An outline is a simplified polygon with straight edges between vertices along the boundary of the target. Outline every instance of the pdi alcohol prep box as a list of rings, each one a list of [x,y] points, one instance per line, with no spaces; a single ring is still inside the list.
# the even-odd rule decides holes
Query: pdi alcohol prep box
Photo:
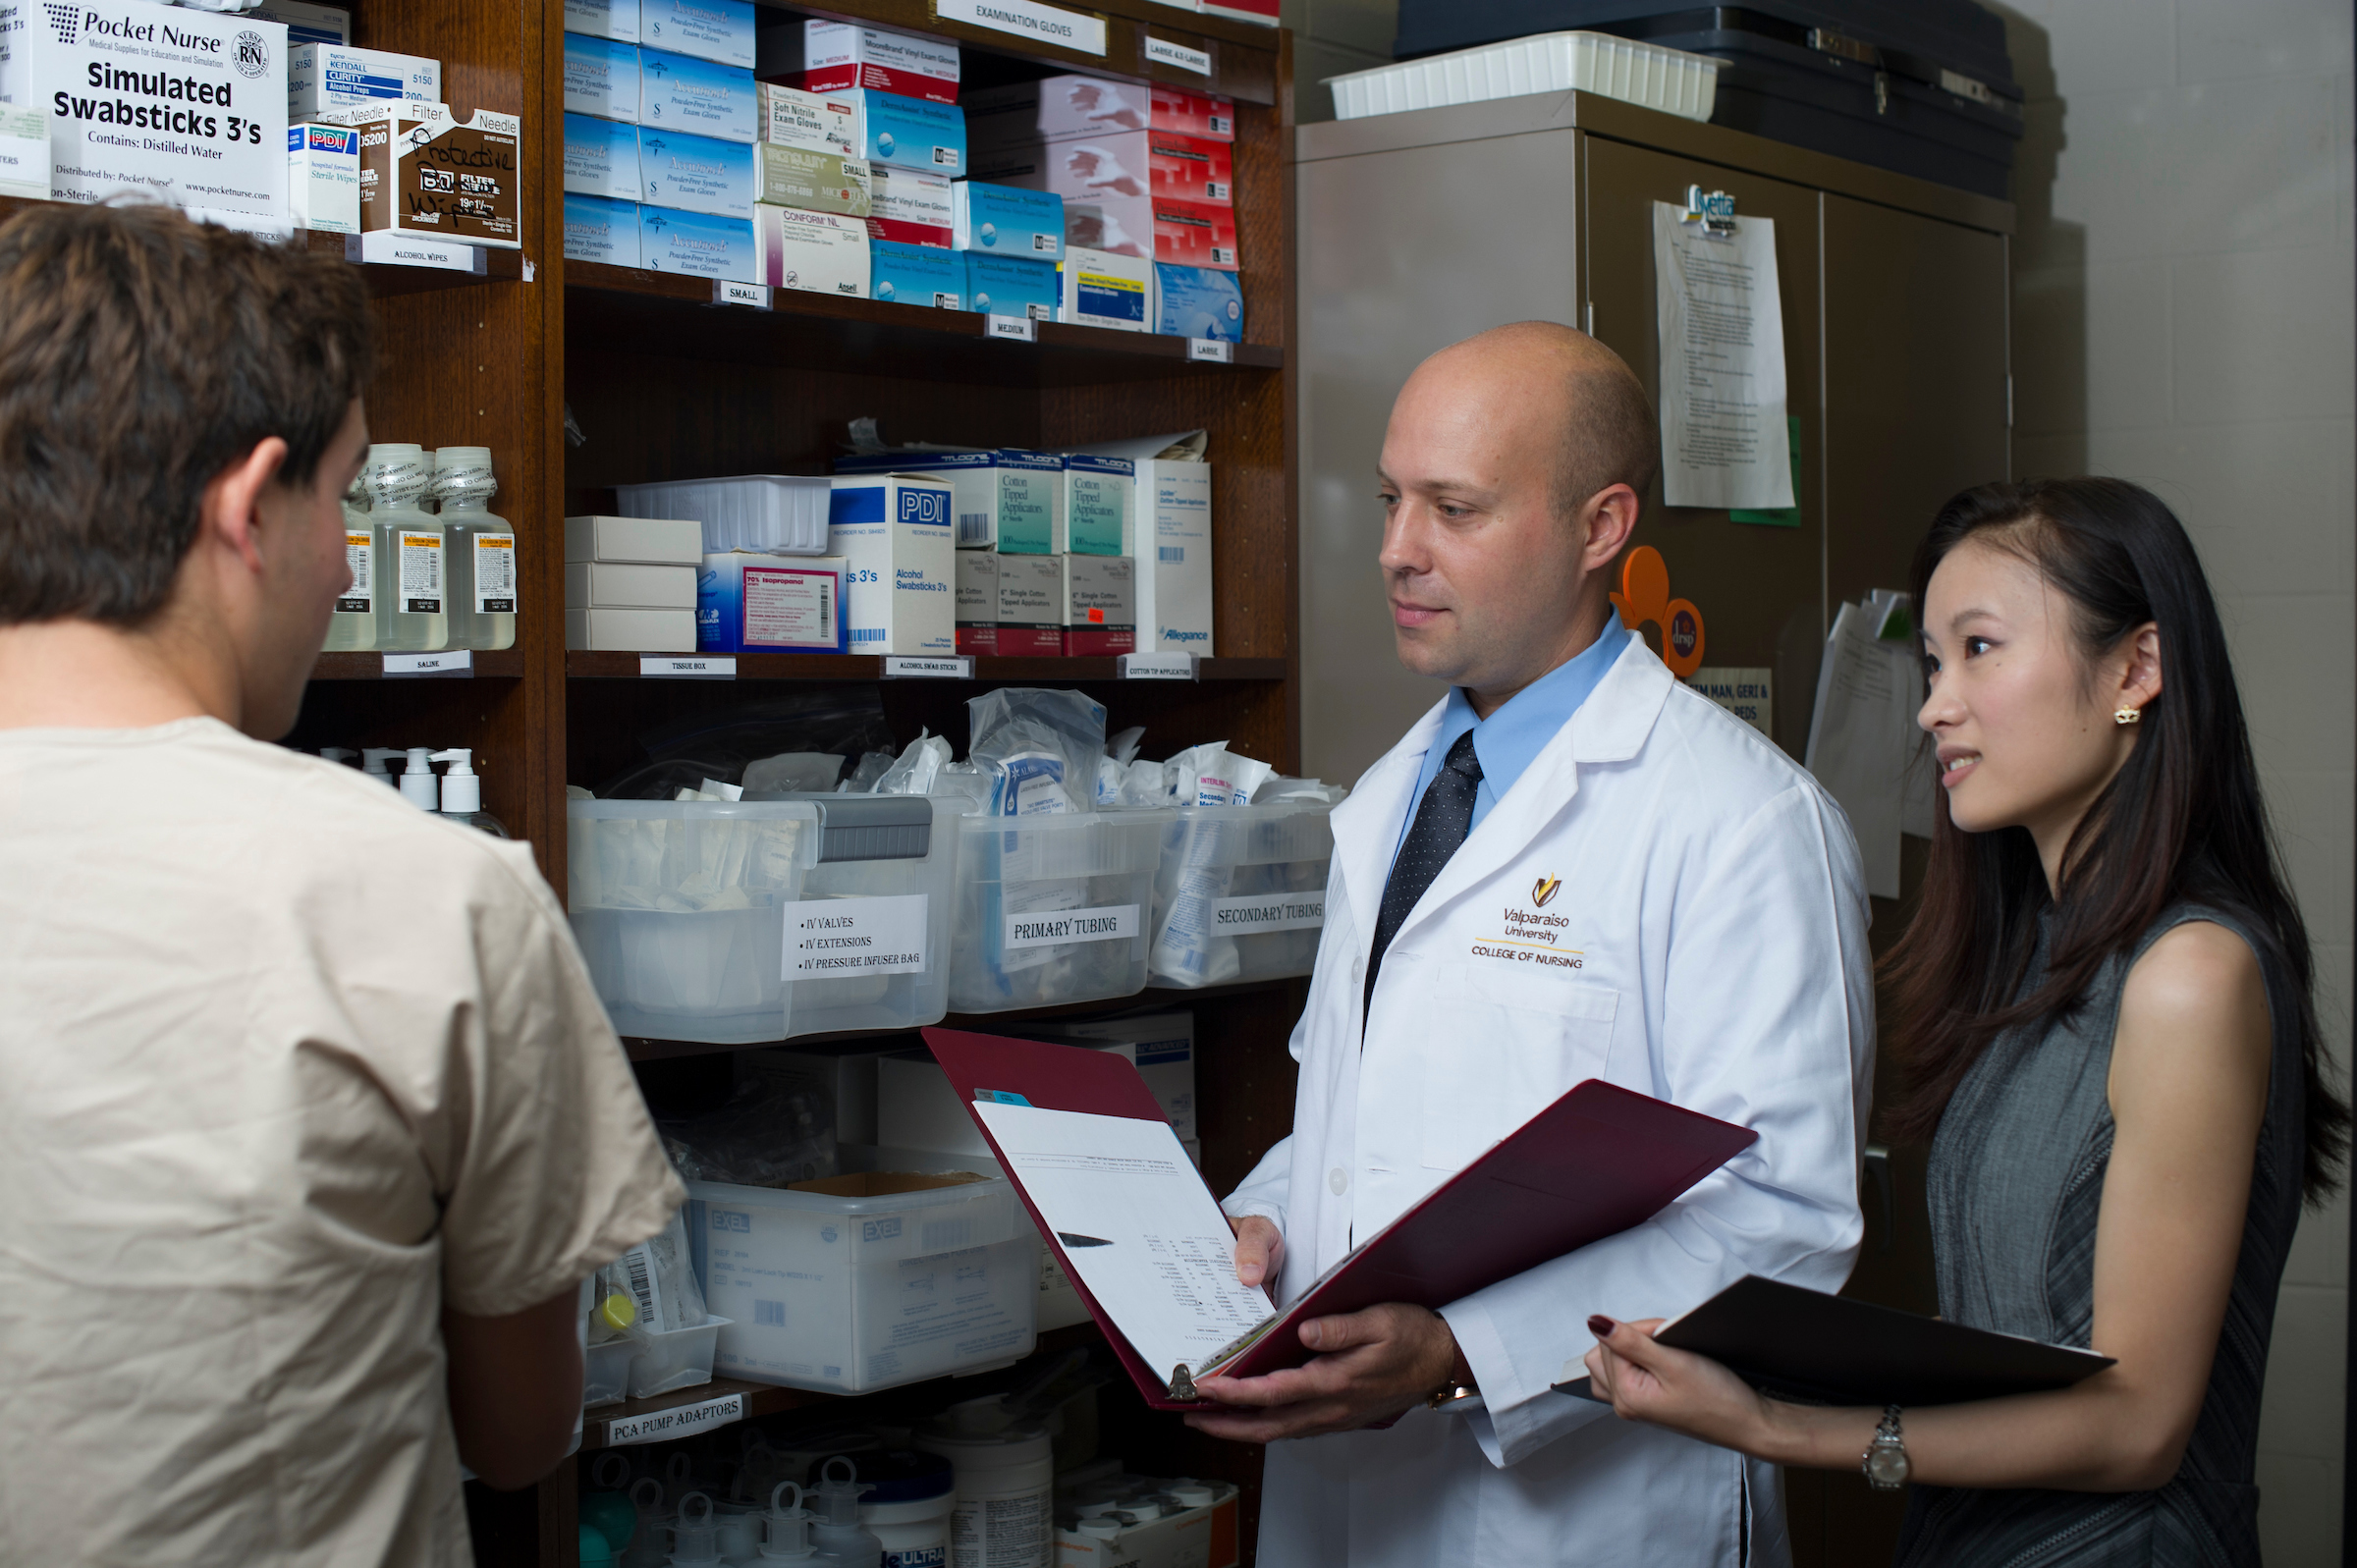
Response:
[[[148,4],[143,0],[77,0],[71,4],[15,5],[0,65],[0,103],[49,110],[49,181],[53,197],[86,204],[129,191],[247,228],[280,229],[287,225],[286,100],[286,27],[247,16]]]
[[[288,129],[290,217],[297,227],[332,233],[356,234],[360,232],[358,154],[358,131],[353,128],[312,124],[292,124]]]
[[[904,655],[955,653],[955,554],[951,524],[951,487],[935,479],[898,474],[837,476],[830,487],[829,553],[846,562],[846,611],[851,652]]]
[[[918,473],[952,485],[957,548],[990,550],[1006,555],[1061,555],[1067,551],[1061,458],[1015,448],[983,452],[888,454],[844,458],[835,463],[838,474]]]
[[[953,242],[955,248],[1053,262],[1064,255],[1064,198],[1049,192],[967,180],[957,182],[953,188]]]
[[[863,87],[954,106],[959,100],[960,57],[958,47],[944,39],[918,36],[845,23],[812,20],[762,28],[758,75],[818,93]]]

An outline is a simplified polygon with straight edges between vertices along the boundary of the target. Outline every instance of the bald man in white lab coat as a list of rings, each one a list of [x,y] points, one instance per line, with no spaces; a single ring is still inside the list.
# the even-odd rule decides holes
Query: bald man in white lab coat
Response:
[[[1758,732],[1679,683],[1608,603],[1610,569],[1628,542],[1659,451],[1644,388],[1612,351],[1563,326],[1529,322],[1485,333],[1425,360],[1395,404],[1379,474],[1385,517],[1381,558],[1400,660],[1451,688],[1337,808],[1327,925],[1292,1053],[1301,1065],[1293,1128],[1229,1200],[1240,1275],[1288,1301],[1348,1251],[1579,1081],[1598,1077],[1759,1131],[1759,1142],[1648,1222],[1440,1308],[1389,1305],[1304,1326],[1317,1357],[1293,1372],[1197,1383],[1227,1409],[1188,1417],[1201,1431],[1269,1446],[1258,1560],[1268,1568],[1782,1564],[1790,1556],[1772,1468],[1551,1391],[1594,1343],[1589,1315],[1673,1316],[1749,1272],[1833,1291],[1844,1283],[1862,1232],[1855,1189],[1870,1088],[1872,995],[1862,873],[1845,818],[1813,780]]]

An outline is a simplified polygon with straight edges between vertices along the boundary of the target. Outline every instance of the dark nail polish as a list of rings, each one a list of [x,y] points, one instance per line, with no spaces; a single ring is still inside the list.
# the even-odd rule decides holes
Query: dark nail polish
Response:
[[[1617,1326],[1615,1321],[1606,1316],[1598,1314],[1589,1316],[1587,1321],[1590,1331],[1600,1337],[1609,1336]]]

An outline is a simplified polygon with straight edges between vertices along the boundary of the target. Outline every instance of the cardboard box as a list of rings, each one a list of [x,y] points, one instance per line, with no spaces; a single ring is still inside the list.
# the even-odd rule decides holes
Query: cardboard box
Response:
[[[1060,555],[999,555],[997,650],[1001,655],[1060,657],[1066,653],[1063,620],[1066,604],[1067,557]]]
[[[1154,258],[1159,263],[1234,272],[1240,268],[1233,208],[1157,196],[1152,203]]]
[[[649,44],[640,45],[641,101],[638,122],[648,130],[674,130],[746,143],[755,139],[759,108],[751,70],[725,66],[687,55],[659,50]]]
[[[643,188],[637,128],[629,124],[582,115],[567,114],[563,120],[564,191],[638,203]]]
[[[566,646],[569,650],[695,653],[695,612],[689,610],[613,609],[569,609],[566,613]]]
[[[1152,263],[1141,258],[1070,246],[1059,268],[1061,320],[1069,323],[1139,332],[1149,331]]]
[[[975,158],[974,178],[1059,193],[1065,200],[1067,245],[1176,263],[1234,269],[1238,263],[1233,207],[1157,194],[1151,190],[1151,164],[1131,168],[1151,147],[1148,136],[1125,137],[1090,137],[1009,146]]]
[[[1063,192],[1069,197],[1154,196],[1224,205],[1234,202],[1232,143],[1163,130],[1143,129],[1132,131],[1108,131],[1052,141],[1044,137],[974,149],[969,158],[975,180],[1000,179],[1003,171],[1056,165],[1065,171],[1043,187],[1037,181],[1014,182]]]
[[[286,135],[286,28],[277,23],[130,0],[92,0],[36,5],[18,0],[0,20],[9,28],[0,58],[0,103],[49,110],[47,177],[53,198],[90,204],[127,191],[242,228],[282,231],[288,226]]]
[[[1002,556],[987,550],[958,550],[956,562],[955,609],[957,653],[988,657],[998,652],[999,581]]]
[[[0,195],[43,199],[50,198],[50,154],[48,121],[45,109],[0,106]]]
[[[701,522],[693,519],[642,518],[602,515],[578,515],[565,518],[565,562],[639,563],[699,568],[704,557]]]
[[[1130,540],[1124,553],[1136,561],[1135,613],[1140,651],[1213,654],[1214,595],[1211,535],[1212,486],[1210,463],[1159,459],[1136,460]]]
[[[865,219],[871,212],[870,167],[864,160],[768,143],[756,143],[750,150],[754,156],[756,199],[773,204]]]
[[[757,139],[777,145],[857,159],[856,116],[849,102],[786,85],[757,81]]]
[[[930,246],[870,240],[871,298],[954,310],[964,308],[964,265],[958,253]]]
[[[1053,262],[1061,260],[1064,253],[1064,200],[1051,192],[969,180],[956,182],[952,189],[953,244],[955,248]]]
[[[356,234],[360,232],[359,199],[358,130],[354,128],[305,123],[290,124],[287,135],[290,218],[296,227],[334,233]]]
[[[756,58],[757,16],[751,0],[640,0],[640,43],[736,69],[751,70]]]
[[[958,104],[961,58],[957,45],[945,39],[902,33],[845,22],[811,21],[771,25],[760,29],[759,76],[816,92],[864,87],[949,105]]]
[[[761,282],[755,246],[754,225],[747,220],[647,205],[639,207],[641,266],[649,270],[740,282]]]
[[[580,33],[621,42],[635,43],[639,41],[640,0],[564,0],[563,29],[570,33]]]
[[[1071,657],[1107,657],[1136,651],[1135,569],[1128,557],[1066,556],[1065,652]]]
[[[756,194],[755,147],[750,143],[642,127],[639,132],[640,202],[750,221]]]
[[[635,268],[641,264],[638,203],[574,192],[569,190],[564,197],[564,251],[565,259]]]
[[[870,205],[868,228],[871,238],[903,243],[950,248],[954,238],[952,181],[944,177],[870,162]]]
[[[1235,132],[1235,115],[1233,100],[1211,94],[1191,92],[1181,88],[1160,83],[1150,86],[1150,128],[1209,139],[1233,142]]]
[[[963,116],[955,106],[869,89],[843,89],[841,96],[851,105],[860,154],[870,161],[954,178],[966,174],[966,135]]]
[[[274,22],[286,27],[288,46],[292,48],[306,43],[348,45],[351,41],[351,20],[349,11],[340,7],[308,3],[304,0],[260,0],[247,15]]]
[[[966,292],[969,308],[983,313],[1031,318],[1036,321],[1055,321],[1061,283],[1053,263],[968,250],[962,253],[966,262]]]
[[[1135,482],[1133,461],[1123,458],[1077,454],[1065,457],[1065,501],[1070,554],[1111,558],[1129,554],[1134,536],[1130,515]]]
[[[975,153],[1034,141],[1053,141],[1117,133],[1158,130],[1227,141],[1233,139],[1233,107],[1228,100],[1178,88],[1067,74],[967,93],[964,99],[970,144]]]
[[[872,1145],[877,1143],[876,1084],[879,1058],[907,1050],[903,1039],[881,1041],[862,1039],[804,1049],[775,1048],[736,1054],[739,1083],[751,1076],[784,1079],[813,1085],[829,1096],[838,1144]]]
[[[404,102],[442,103],[440,61],[430,58],[325,43],[290,44],[287,53],[287,114],[290,121],[307,120],[330,110],[393,106]]]
[[[844,560],[847,577],[845,610],[850,651],[867,654],[949,654],[955,651],[955,550],[950,523],[950,486],[929,477],[880,474],[836,477],[830,498],[829,553]]]
[[[697,606],[698,568],[685,566],[583,562],[566,565],[566,605],[568,609],[623,608],[692,610]]]
[[[1066,549],[1066,521],[1063,509],[1062,459],[1052,455],[1018,449],[1001,449],[987,452],[888,454],[841,459],[835,463],[837,474],[919,473],[952,485],[957,548],[993,550],[1006,555],[1062,555]]]
[[[756,280],[774,287],[828,294],[846,297],[867,297],[870,273],[867,230],[863,220],[762,203],[755,206]]]
[[[1242,299],[1238,275],[1233,271],[1157,263],[1154,268],[1155,279],[1153,330],[1157,333],[1235,343],[1242,342]]]
[[[390,110],[345,111],[359,119],[360,217],[362,231],[424,236],[490,247],[517,248],[521,245],[520,126],[518,117],[481,109],[468,121],[460,121],[443,105],[406,103]]]
[[[844,611],[846,562],[833,557],[791,557],[745,552],[710,554],[693,579],[699,652],[767,652],[843,653],[849,648]]]
[[[639,53],[635,45],[570,31],[564,34],[563,106],[567,114],[580,114],[635,124],[639,118],[642,92]]]

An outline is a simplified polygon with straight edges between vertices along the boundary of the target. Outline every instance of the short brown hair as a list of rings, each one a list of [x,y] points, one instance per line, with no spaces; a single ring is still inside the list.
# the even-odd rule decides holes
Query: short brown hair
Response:
[[[289,444],[280,482],[306,486],[374,367],[373,322],[357,267],[194,221],[166,206],[143,204],[32,207],[0,227],[0,625],[72,618],[133,628],[162,609],[196,531],[203,491],[215,477],[271,435]]]
[[[1575,402],[1556,489],[1556,508],[1568,519],[1591,498],[1615,484],[1626,483],[1643,503],[1658,471],[1660,443],[1653,404],[1640,379],[1618,356],[1598,343],[1599,358],[1574,374]]]

